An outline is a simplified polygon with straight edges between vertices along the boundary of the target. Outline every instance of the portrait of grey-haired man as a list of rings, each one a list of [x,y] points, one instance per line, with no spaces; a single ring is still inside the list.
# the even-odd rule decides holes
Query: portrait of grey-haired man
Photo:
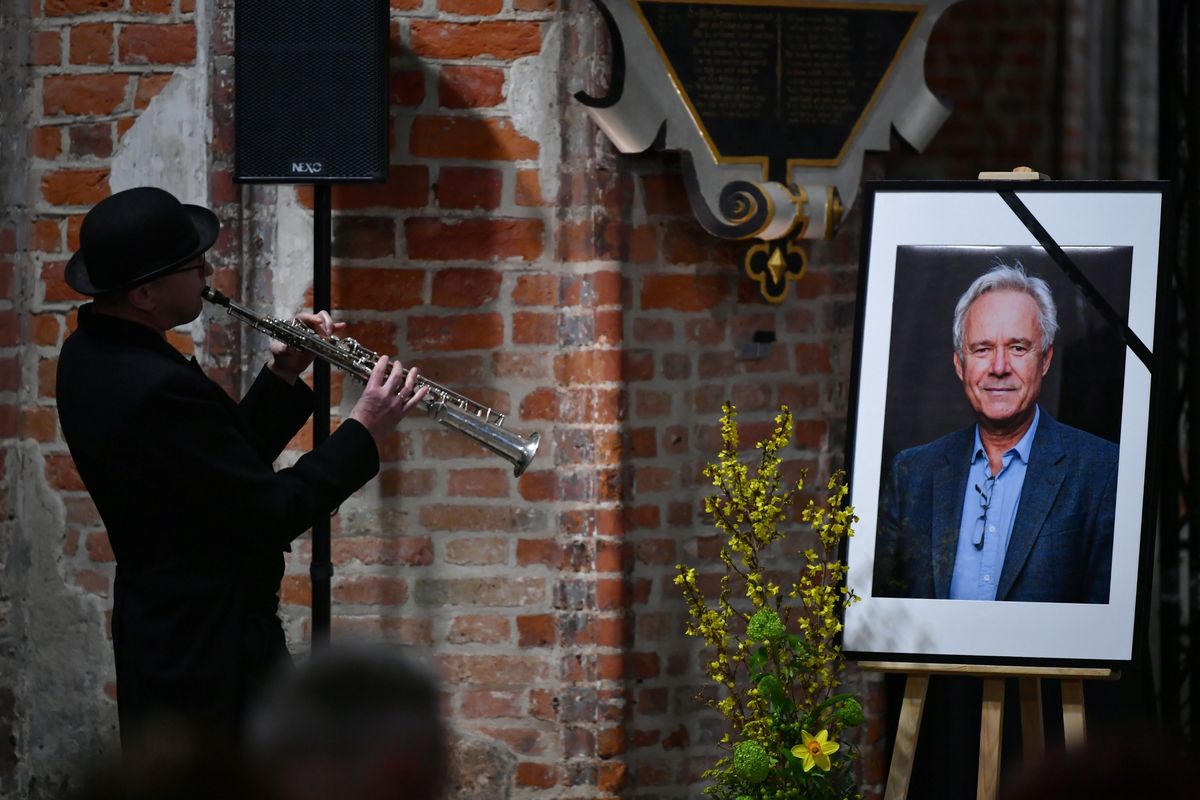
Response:
[[[973,424],[923,444],[900,450],[885,469],[877,533],[872,595],[878,597],[1024,601],[1070,603],[1108,603],[1117,481],[1118,445],[1058,421],[1038,405],[1044,379],[1054,363],[1054,340],[1058,328],[1057,309],[1048,283],[1029,273],[1019,264],[997,264],[976,279],[958,299],[950,329],[953,339],[952,366],[975,418]]]

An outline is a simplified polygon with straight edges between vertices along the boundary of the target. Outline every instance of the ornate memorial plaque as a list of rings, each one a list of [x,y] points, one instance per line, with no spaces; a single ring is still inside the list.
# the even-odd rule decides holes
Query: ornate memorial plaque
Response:
[[[887,150],[891,126],[916,149],[923,149],[950,112],[924,84],[923,61],[926,41],[939,14],[956,0],[904,3],[875,1],[817,2],[802,0],[595,0],[609,27],[613,49],[611,86],[606,97],[575,95],[622,153],[642,152],[652,148],[681,151],[686,186],[694,213],[707,232],[723,238],[760,240],[747,248],[742,265],[767,300],[781,302],[790,281],[801,277],[807,264],[801,239],[830,238],[857,194],[864,150]]]

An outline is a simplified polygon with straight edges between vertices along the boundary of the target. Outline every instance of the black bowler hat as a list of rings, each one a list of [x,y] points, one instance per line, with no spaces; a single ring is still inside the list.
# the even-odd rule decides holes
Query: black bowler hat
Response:
[[[215,214],[203,207],[182,204],[167,191],[152,187],[139,187],[118,192],[99,202],[84,218],[80,231],[80,248],[66,265],[65,276],[66,284],[79,293],[92,296],[131,288],[159,277],[186,263],[211,247],[218,236],[219,222]]]

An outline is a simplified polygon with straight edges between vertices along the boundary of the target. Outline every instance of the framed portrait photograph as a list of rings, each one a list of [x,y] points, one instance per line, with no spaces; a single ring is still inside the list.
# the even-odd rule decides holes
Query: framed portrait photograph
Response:
[[[1168,183],[1012,181],[866,183],[847,453],[851,499],[859,519],[845,552],[849,587],[862,599],[845,612],[843,645],[850,658],[876,661],[1117,667],[1130,661],[1146,623],[1156,510],[1154,493],[1156,374],[1164,365],[1154,356],[1169,279],[1164,249]]]

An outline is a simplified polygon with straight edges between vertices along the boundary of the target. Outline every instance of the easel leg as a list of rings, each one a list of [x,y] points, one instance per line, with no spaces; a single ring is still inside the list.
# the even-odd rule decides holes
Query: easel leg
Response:
[[[1041,758],[1045,751],[1042,697],[1040,677],[1026,677],[1019,680],[1023,748],[1025,760],[1031,763]]]
[[[988,677],[983,680],[983,695],[980,740],[979,763],[977,785],[977,800],[996,800],[998,789],[1005,681],[1004,677]]]
[[[1076,679],[1063,679],[1061,683],[1064,729],[1064,742],[1068,750],[1080,748],[1086,743],[1086,722],[1085,718],[1083,686],[1082,680]]]
[[[908,674],[906,682],[905,691],[884,800],[905,800],[911,776],[918,734],[930,677],[926,674]]]

